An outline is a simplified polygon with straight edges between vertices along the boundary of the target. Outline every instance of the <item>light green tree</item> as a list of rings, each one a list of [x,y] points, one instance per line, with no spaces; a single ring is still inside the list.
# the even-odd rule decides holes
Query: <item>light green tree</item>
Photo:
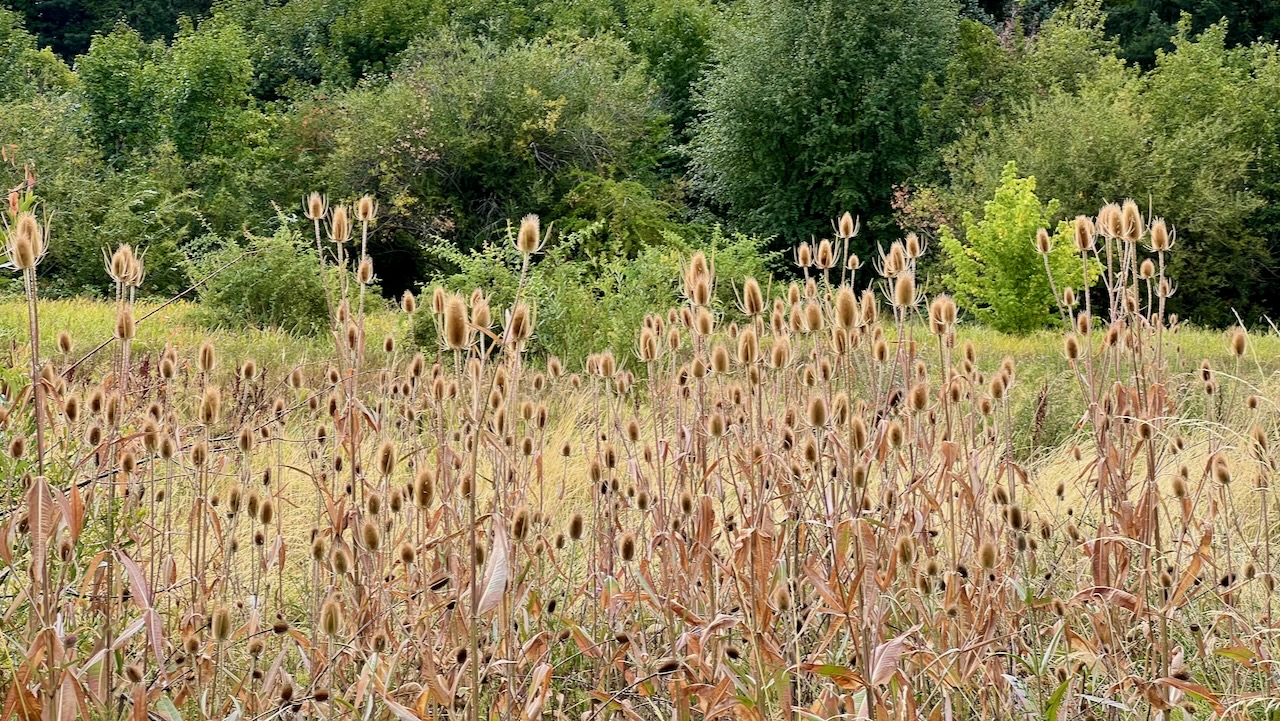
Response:
[[[1001,331],[1024,334],[1047,325],[1057,316],[1058,302],[1054,295],[1070,285],[1078,292],[1097,278],[1099,270],[1095,260],[1088,264],[1088,283],[1083,282],[1085,268],[1071,243],[1072,229],[1070,223],[1061,220],[1052,236],[1049,254],[1042,256],[1035,244],[1037,229],[1049,227],[1059,210],[1059,202],[1053,199],[1043,205],[1035,193],[1035,177],[1018,178],[1016,163],[1011,161],[1005,166],[993,199],[984,204],[983,217],[979,220],[970,212],[965,212],[963,241],[944,225],[941,232],[942,249],[951,267],[947,280],[954,289],[957,303],[966,311]]]

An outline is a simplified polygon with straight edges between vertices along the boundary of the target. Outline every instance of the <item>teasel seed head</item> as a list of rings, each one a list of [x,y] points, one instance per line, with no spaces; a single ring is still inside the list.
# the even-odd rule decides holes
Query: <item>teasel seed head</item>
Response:
[[[844,239],[851,239],[858,233],[858,226],[850,212],[845,212],[838,220],[836,226],[837,237]]]
[[[1077,251],[1083,253],[1092,251],[1095,245],[1096,233],[1093,220],[1087,216],[1083,215],[1078,215],[1074,220],[1073,224],[1074,242]]]
[[[910,273],[900,273],[895,280],[893,288],[893,302],[896,307],[902,309],[913,307],[917,302],[914,276]]]
[[[211,342],[205,341],[200,347],[197,360],[198,368],[201,373],[207,374],[211,372],[215,366],[216,362],[216,353],[214,347]]]
[[[125,666],[125,675],[127,682],[135,684],[140,683],[143,679],[143,674],[142,667],[136,663],[130,663]]]
[[[789,612],[792,606],[792,597],[790,592],[786,585],[781,585],[773,592],[773,603],[779,613],[782,614]]]
[[[377,463],[379,472],[384,478],[392,475],[395,469],[396,463],[396,451],[394,442],[389,439],[384,439],[378,448],[377,455]]]
[[[44,254],[44,245],[45,237],[44,232],[33,213],[21,211],[13,222],[13,226],[9,236],[8,253],[11,261],[16,269],[25,271],[34,269]]]
[[[333,208],[330,219],[329,232],[330,239],[334,242],[340,244],[347,242],[350,238],[350,232],[351,228],[350,224],[349,209],[344,205],[339,205]]]
[[[304,216],[313,221],[317,221],[322,219],[327,215],[328,209],[328,203],[326,197],[318,192],[312,192],[306,198],[304,204]]]
[[[331,597],[324,602],[321,611],[320,618],[322,631],[327,635],[332,637],[337,634],[342,622],[342,612],[341,607],[335,598]]]
[[[914,539],[908,535],[903,535],[898,538],[896,544],[896,551],[900,565],[906,567],[913,563],[915,559],[916,548]]]
[[[230,637],[232,630],[232,621],[230,611],[226,606],[220,606],[213,614],[211,623],[214,639],[220,642],[224,642]]]
[[[991,571],[998,561],[997,550],[994,544],[988,541],[980,546],[978,555],[979,565],[985,570]]]
[[[1045,256],[1049,255],[1052,250],[1052,241],[1047,229],[1043,228],[1037,229],[1035,239],[1035,246],[1038,253]]]
[[[469,344],[470,329],[468,325],[466,307],[462,298],[455,295],[449,295],[444,304],[444,337],[447,347],[453,350],[460,350],[466,348]]]
[[[356,202],[356,216],[361,222],[366,223],[373,222],[376,218],[378,207],[376,200],[371,195],[364,195]]]
[[[522,254],[529,256],[539,251],[542,242],[539,216],[535,214],[528,214],[522,218],[516,238],[516,247]]]
[[[815,267],[823,270],[827,270],[833,267],[837,262],[831,241],[827,239],[822,239],[818,244],[814,262]]]
[[[1230,485],[1232,478],[1231,471],[1225,456],[1221,453],[1214,455],[1211,461],[1211,470],[1213,478],[1220,484],[1224,485]]]
[[[584,518],[580,512],[575,512],[572,516],[568,528],[570,540],[577,541],[582,538],[584,529]]]
[[[1161,253],[1166,252],[1172,249],[1176,235],[1174,231],[1168,227],[1165,220],[1157,217],[1151,221],[1150,232],[1150,247],[1153,252]]]
[[[1243,356],[1247,349],[1247,342],[1248,340],[1246,332],[1241,328],[1237,328],[1232,329],[1230,337],[1230,349],[1232,354],[1237,357]]]
[[[1131,243],[1135,243],[1143,237],[1144,225],[1141,213],[1136,203],[1131,199],[1125,199],[1121,211],[1121,237]]]

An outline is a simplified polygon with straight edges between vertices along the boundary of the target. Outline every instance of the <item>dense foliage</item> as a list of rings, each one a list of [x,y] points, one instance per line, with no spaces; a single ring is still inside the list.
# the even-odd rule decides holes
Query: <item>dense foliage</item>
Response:
[[[150,272],[141,292],[165,296],[186,287],[206,252],[275,232],[278,212],[296,216],[303,194],[318,189],[337,203],[371,191],[383,206],[369,246],[382,289],[391,297],[461,271],[460,256],[496,242],[527,211],[556,221],[552,242],[566,259],[627,260],[675,251],[672,238],[706,247],[717,225],[773,250],[831,234],[831,219],[847,209],[862,220],[852,247],[864,260],[907,232],[919,233],[929,250],[920,261],[934,280],[960,273],[946,244],[970,248],[1009,161],[1034,181],[1050,227],[1107,200],[1130,195],[1164,211],[1183,252],[1171,259],[1180,284],[1168,304],[1181,317],[1206,324],[1261,323],[1280,312],[1280,275],[1275,270],[1280,230],[1280,50],[1275,43],[1277,13],[1270,5],[1149,0],[1044,0],[1015,4],[937,0],[859,3],[744,0],[287,0],[10,2],[0,10],[0,186],[18,187],[29,170],[56,220],[45,285],[52,296],[107,292],[94,266],[104,246],[124,239],[148,250]]]

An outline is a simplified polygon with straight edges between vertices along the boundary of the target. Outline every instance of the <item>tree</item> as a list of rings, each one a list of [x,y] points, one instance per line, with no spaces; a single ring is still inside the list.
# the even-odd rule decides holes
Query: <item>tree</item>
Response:
[[[944,225],[941,235],[942,249],[952,268],[948,281],[955,290],[955,299],[962,308],[1000,331],[1023,334],[1047,326],[1057,315],[1058,306],[1049,272],[1059,291],[1068,286],[1080,291],[1097,277],[1096,262],[1086,285],[1081,263],[1071,243],[1072,227],[1066,222],[1059,222],[1049,254],[1042,257],[1035,246],[1037,230],[1050,227],[1061,206],[1055,199],[1043,205],[1035,193],[1035,177],[1019,178],[1016,163],[1011,161],[1005,167],[993,199],[985,204],[981,220],[965,212],[963,241]]]
[[[190,162],[208,154],[232,154],[241,141],[237,134],[241,113],[250,98],[248,94],[253,71],[246,42],[238,25],[215,19],[202,24],[198,29],[187,26],[175,41],[170,51],[165,76],[169,136],[181,156]]]
[[[422,276],[426,259],[421,250],[422,239],[437,235],[468,249],[502,231],[510,220],[532,211],[548,216],[575,187],[578,193],[568,202],[574,212],[590,214],[611,204],[606,197],[588,198],[584,193],[635,194],[635,184],[622,188],[599,179],[626,179],[650,189],[659,181],[653,171],[666,139],[666,117],[658,108],[656,90],[623,42],[610,36],[589,39],[565,35],[506,47],[445,36],[423,40],[410,50],[394,79],[384,85],[359,87],[341,97],[326,172],[331,193],[349,195],[372,191],[385,200],[376,252],[393,254],[398,277],[386,276],[383,284],[391,293]]]
[[[696,184],[707,197],[743,228],[790,243],[829,230],[829,219],[848,209],[871,217],[872,230],[887,219],[893,185],[911,175],[917,158],[923,83],[931,75],[943,72],[956,32],[958,8],[946,0],[869,0],[855,4],[836,0],[748,0],[715,41],[710,70],[697,100],[703,115],[695,127],[690,147]]]
[[[88,113],[89,131],[105,158],[118,165],[124,162],[127,156],[149,152],[160,137],[160,118],[163,105],[156,61],[159,49],[144,42],[138,33],[125,25],[119,25],[108,34],[93,37],[88,53],[78,59],[76,69]]]
[[[82,0],[10,0],[9,6],[24,16],[26,25],[38,38],[41,46],[48,46],[61,58],[69,60],[87,51],[94,36],[109,32],[115,25],[123,23],[135,28],[146,41],[171,38],[178,28],[178,19],[185,17],[193,19],[204,16],[210,9],[210,0],[96,0],[89,2]]]
[[[1280,125],[1274,110],[1280,102],[1280,66],[1274,44],[1235,50],[1227,46],[1225,26],[1219,25],[1194,38],[1186,21],[1170,52],[1161,52],[1154,68],[1146,74],[1107,53],[1072,84],[1051,85],[1009,115],[973,127],[943,152],[950,182],[944,193],[951,217],[976,207],[998,187],[1005,164],[1012,159],[1021,171],[1037,178],[1041,192],[1061,201],[1065,215],[1094,214],[1102,203],[1130,197],[1177,228],[1178,247],[1169,257],[1169,271],[1179,290],[1169,300],[1168,310],[1197,323],[1220,326],[1235,323],[1237,313],[1249,324],[1280,310],[1280,298],[1273,268],[1280,245],[1272,202],[1280,191],[1280,169],[1272,159]]]
[[[67,89],[72,83],[72,76],[67,66],[49,50],[38,50],[35,37],[26,30],[20,15],[0,6],[0,102],[16,99],[26,99],[37,93]]]

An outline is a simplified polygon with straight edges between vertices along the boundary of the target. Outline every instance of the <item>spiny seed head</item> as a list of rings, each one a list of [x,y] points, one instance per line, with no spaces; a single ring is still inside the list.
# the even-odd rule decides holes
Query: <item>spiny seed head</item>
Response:
[[[1083,215],[1078,215],[1073,222],[1074,243],[1077,250],[1082,253],[1088,252],[1093,250],[1095,243],[1096,233],[1093,220],[1087,216]]]
[[[143,678],[143,672],[141,666],[136,663],[132,663],[125,666],[125,676],[128,681],[135,684],[140,683]]]
[[[369,223],[374,221],[377,215],[378,207],[376,200],[372,196],[364,195],[356,202],[356,215],[359,220],[364,223]]]
[[[852,289],[847,286],[841,286],[836,293],[834,305],[836,326],[841,329],[847,331],[851,330],[857,325],[859,312],[857,300]]]
[[[327,198],[319,192],[312,192],[307,197],[304,203],[304,214],[309,220],[318,221],[322,219],[327,215],[328,209],[328,205]]]
[[[908,259],[914,260],[920,257],[924,251],[924,245],[917,234],[914,232],[909,232],[904,241],[905,254]]]
[[[857,227],[851,213],[845,212],[839,219],[837,223],[837,236],[842,239],[849,239],[855,236],[857,232]]]
[[[620,553],[623,561],[629,563],[634,559],[636,548],[636,540],[634,534],[628,532],[623,534],[620,544]]]
[[[216,355],[214,347],[211,342],[205,341],[200,347],[197,360],[198,368],[201,373],[207,374],[212,371],[216,363]]]
[[[395,469],[396,461],[396,451],[394,442],[389,439],[384,439],[378,448],[377,455],[377,461],[378,469],[383,477],[388,477],[392,475]]]
[[[465,303],[461,297],[454,295],[449,295],[444,304],[444,338],[447,346],[453,350],[461,350],[468,345],[470,330],[468,326],[467,311]]]
[[[913,538],[907,534],[898,538],[896,545],[896,551],[900,565],[907,566],[914,562],[915,556],[915,543]]]
[[[764,300],[762,291],[758,281],[754,278],[749,276],[744,279],[743,283],[741,303],[741,309],[744,314],[752,317],[757,316],[763,312],[764,308]]]
[[[1211,470],[1214,480],[1223,485],[1230,485],[1232,478],[1231,471],[1225,456],[1220,453],[1214,455],[1211,461]]]
[[[1035,245],[1037,252],[1043,255],[1049,255],[1052,249],[1052,243],[1048,230],[1042,227],[1036,230]]]
[[[825,428],[828,420],[828,408],[826,400],[824,396],[820,394],[815,394],[810,398],[806,412],[806,418],[810,426],[814,428]]]
[[[350,224],[349,209],[344,205],[339,205],[332,209],[329,231],[330,239],[334,242],[340,244],[347,242],[350,238],[351,222]]]
[[[413,484],[413,504],[420,508],[431,508],[431,502],[435,497],[435,474],[429,469],[423,469],[417,472],[417,478]]]
[[[226,641],[230,637],[232,629],[232,623],[230,611],[225,605],[215,610],[212,619],[212,629],[215,640],[222,642]]]
[[[1247,333],[1241,328],[1236,328],[1231,331],[1230,340],[1230,349],[1232,354],[1237,357],[1243,356],[1247,349]]]
[[[342,619],[342,612],[340,604],[332,596],[325,601],[322,607],[320,617],[322,631],[327,635],[332,636],[336,635],[340,627]]]
[[[914,277],[911,273],[901,273],[896,277],[893,289],[893,302],[896,307],[901,309],[911,307],[916,304],[916,289]]]
[[[822,239],[818,245],[814,263],[817,268],[825,270],[829,269],[836,264],[836,259],[834,250],[831,241],[827,239]]]
[[[1144,225],[1139,206],[1131,199],[1126,199],[1123,204],[1121,212],[1121,230],[1120,234],[1123,239],[1131,243],[1137,242],[1142,236],[1144,229]]]
[[[789,590],[784,584],[775,590],[773,596],[773,602],[779,613],[786,613],[791,609],[792,603],[792,598]]]
[[[18,214],[13,223],[13,227],[9,235],[8,254],[15,268],[24,271],[34,269],[44,254],[44,232],[41,228],[34,214],[25,211]]]
[[[512,524],[512,537],[518,541],[524,541],[528,534],[530,525],[530,513],[528,507],[523,504],[516,509]]]
[[[996,547],[989,541],[983,543],[979,550],[979,563],[982,568],[986,570],[990,570],[994,568],[997,562],[997,552]]]
[[[1074,333],[1068,333],[1064,339],[1064,354],[1068,361],[1074,361],[1078,359],[1080,355],[1080,346],[1078,338]]]
[[[534,254],[539,250],[541,242],[540,221],[539,216],[535,214],[528,214],[522,218],[516,238],[516,246],[519,251],[526,256]]]
[[[935,297],[930,306],[930,311],[929,315],[931,332],[938,336],[942,336],[948,333],[955,325],[957,316],[956,304],[952,298],[944,293]]]
[[[570,540],[577,541],[581,539],[584,531],[584,518],[580,512],[575,512],[571,518],[568,528]]]
[[[1171,250],[1176,234],[1167,226],[1166,221],[1162,218],[1158,217],[1152,220],[1150,228],[1150,247],[1153,252],[1162,253]]]

